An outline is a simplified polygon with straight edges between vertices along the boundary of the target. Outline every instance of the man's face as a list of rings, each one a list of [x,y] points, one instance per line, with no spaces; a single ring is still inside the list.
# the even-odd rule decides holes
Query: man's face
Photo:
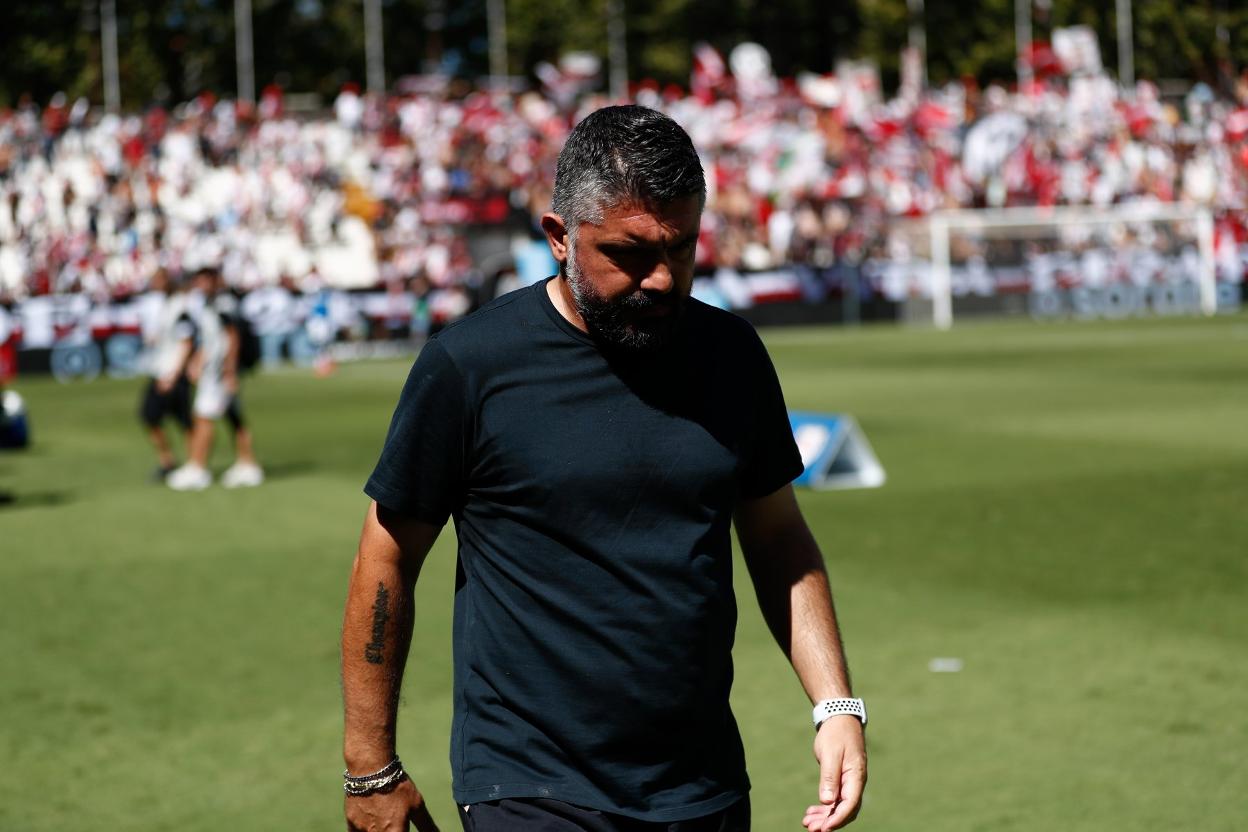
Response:
[[[601,224],[581,223],[563,269],[576,307],[591,333],[606,345],[636,352],[653,352],[668,343],[678,327],[685,302],[691,291],[695,251],[701,211],[699,198],[692,195],[655,208],[630,202],[604,210]]]

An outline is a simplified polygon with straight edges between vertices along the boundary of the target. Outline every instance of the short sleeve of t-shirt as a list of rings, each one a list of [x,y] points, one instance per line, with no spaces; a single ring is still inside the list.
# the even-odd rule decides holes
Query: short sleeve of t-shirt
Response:
[[[178,340],[193,340],[196,336],[196,327],[190,316],[186,313],[182,313],[177,319],[173,327],[173,337]]]
[[[746,499],[753,499],[769,495],[790,482],[802,473],[804,468],[792,431],[781,387],[775,369],[761,341],[757,341],[758,359],[759,365],[755,373],[756,419],[741,482],[741,496]]]
[[[366,494],[390,510],[435,525],[443,525],[461,499],[464,472],[465,400],[462,377],[451,358],[435,339],[425,345],[413,366],[396,407],[379,461],[364,488]]]

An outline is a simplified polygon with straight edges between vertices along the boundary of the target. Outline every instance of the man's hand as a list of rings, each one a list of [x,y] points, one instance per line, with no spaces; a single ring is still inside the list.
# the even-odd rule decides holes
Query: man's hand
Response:
[[[841,828],[851,822],[858,814],[867,777],[866,757],[863,727],[856,717],[849,715],[837,715],[825,720],[817,733],[814,745],[814,755],[820,766],[819,791],[819,804],[808,807],[802,823],[809,832],[825,832]]]
[[[404,778],[393,790],[364,796],[345,796],[345,811],[348,832],[408,832],[410,822],[418,832],[438,832],[438,828],[433,820],[422,795],[410,779]]]

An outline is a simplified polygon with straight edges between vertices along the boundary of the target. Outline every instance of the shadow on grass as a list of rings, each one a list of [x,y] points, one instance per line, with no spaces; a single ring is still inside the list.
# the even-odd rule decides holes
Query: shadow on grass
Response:
[[[0,510],[12,510],[28,508],[42,508],[63,506],[71,501],[71,492],[11,492],[0,489]]]

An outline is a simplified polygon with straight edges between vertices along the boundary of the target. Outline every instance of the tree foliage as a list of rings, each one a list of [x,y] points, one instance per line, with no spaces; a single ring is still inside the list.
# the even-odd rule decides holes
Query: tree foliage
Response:
[[[882,67],[886,84],[896,83],[900,52],[906,43],[910,19],[907,0],[625,0],[630,77],[687,83],[693,43],[705,40],[726,53],[734,44],[751,39],[768,47],[778,74],[831,71],[840,58],[868,58]],[[178,101],[208,89],[227,95],[236,90],[234,0],[116,0],[123,104],[135,109],[155,100]],[[0,75],[0,105],[13,105],[24,93],[44,102],[56,91],[102,100],[99,0],[42,0],[0,3],[0,48],[7,59]],[[278,82],[286,90],[331,96],[345,81],[365,78],[362,0],[252,0],[256,81],[259,87]],[[1238,67],[1248,66],[1248,5],[1238,0],[1133,0],[1137,77],[1201,80],[1226,88]],[[469,79],[488,72],[487,0],[383,0],[386,72],[389,79],[438,67]],[[929,77],[937,83],[972,75],[982,81],[1014,79],[1014,0],[926,0],[924,17],[929,55]],[[606,0],[506,0],[509,69],[521,75],[571,49],[606,55]],[[1096,31],[1109,70],[1117,68],[1115,4],[1065,0],[1035,1],[1034,37],[1046,41],[1054,27],[1084,23]]]
[[[1235,0],[1132,0],[1136,78],[1201,80],[1226,87],[1236,68],[1248,67],[1248,4]],[[1015,0],[978,0],[972,9],[956,0],[926,0],[924,18],[927,35],[929,77],[935,84],[968,76],[984,81],[1015,79]],[[1050,0],[1047,11],[1041,0],[1033,0],[1033,40],[1048,41],[1054,28],[1085,24],[1097,34],[1104,63],[1109,71],[1116,72],[1118,60],[1115,2],[1089,3],[1084,0]],[[878,60],[887,77],[896,78],[900,51],[906,42],[909,19],[906,0],[858,0],[862,53]]]

